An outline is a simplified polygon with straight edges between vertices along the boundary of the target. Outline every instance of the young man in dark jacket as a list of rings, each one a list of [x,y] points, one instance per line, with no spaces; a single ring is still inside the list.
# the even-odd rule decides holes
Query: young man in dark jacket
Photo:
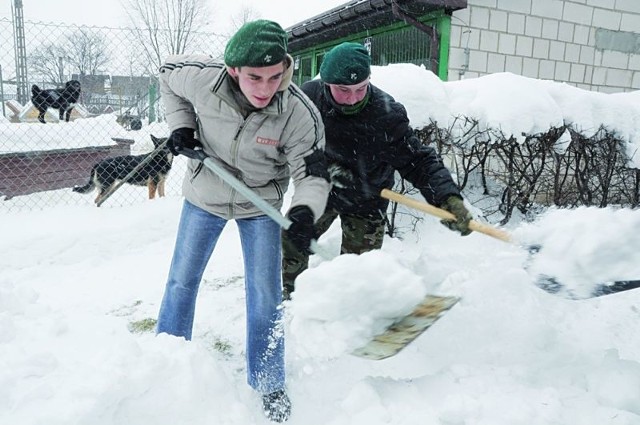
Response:
[[[465,235],[470,234],[469,223],[471,216],[465,207],[458,188],[435,150],[422,144],[411,129],[405,108],[388,94],[369,83],[370,57],[366,48],[356,43],[342,43],[327,53],[320,68],[320,79],[307,82],[301,88],[320,110],[325,127],[326,144],[325,153],[333,185],[325,212],[314,225],[316,238],[324,233],[338,216],[341,220],[342,232],[341,253],[362,253],[382,247],[388,201],[379,195],[382,188],[393,188],[395,170],[418,189],[428,202],[451,212],[457,220],[446,222],[447,226]],[[285,234],[283,240],[283,272],[284,298],[288,298],[293,290],[296,277],[308,267],[309,252],[300,252]]]

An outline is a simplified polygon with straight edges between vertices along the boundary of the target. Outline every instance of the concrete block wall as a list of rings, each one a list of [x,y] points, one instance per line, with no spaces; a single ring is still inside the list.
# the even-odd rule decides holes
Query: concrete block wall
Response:
[[[587,90],[611,93],[640,90],[640,0],[468,0],[468,8],[453,13],[449,59],[449,81],[475,77],[504,71],[529,77],[564,82]]]

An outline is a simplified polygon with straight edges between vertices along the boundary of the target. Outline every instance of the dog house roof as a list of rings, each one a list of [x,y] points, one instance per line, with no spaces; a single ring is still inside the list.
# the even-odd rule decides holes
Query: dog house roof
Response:
[[[394,3],[405,12],[413,16],[418,17],[439,10],[444,10],[448,13],[467,7],[467,0],[353,0],[314,17],[308,19],[292,26],[287,29],[289,40],[289,51],[294,52],[316,45],[370,29],[395,23],[402,18],[395,16],[392,7]]]

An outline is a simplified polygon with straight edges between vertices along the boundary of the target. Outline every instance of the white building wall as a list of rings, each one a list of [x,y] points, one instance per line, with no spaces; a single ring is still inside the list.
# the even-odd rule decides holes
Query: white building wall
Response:
[[[468,0],[468,8],[453,13],[450,46],[448,79],[451,81],[505,71],[533,78],[555,80],[589,90],[610,93],[640,90],[640,0]]]

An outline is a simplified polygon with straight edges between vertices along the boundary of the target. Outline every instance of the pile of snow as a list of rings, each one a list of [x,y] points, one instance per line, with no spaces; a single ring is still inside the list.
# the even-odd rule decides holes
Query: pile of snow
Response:
[[[333,358],[353,351],[363,346],[375,336],[381,333],[400,317],[407,315],[427,295],[427,289],[421,278],[403,265],[393,256],[383,251],[374,251],[360,255],[342,255],[302,274],[297,281],[289,311],[292,317],[291,329],[297,336],[300,354],[321,358]],[[332,276],[341,276],[337,280]]]
[[[626,93],[606,94],[585,90],[563,83],[529,78],[509,73],[497,73],[473,79],[444,82],[422,66],[407,64],[393,64],[372,67],[372,83],[393,95],[395,99],[405,105],[413,127],[420,128],[435,120],[440,127],[456,130],[455,119],[461,117],[477,119],[480,131],[497,129],[523,143],[525,136],[545,133],[551,128],[567,124],[588,137],[592,136],[601,126],[616,133],[621,139],[627,142],[627,154],[632,158],[631,167],[640,168],[640,155],[635,155],[640,145],[640,91]],[[559,146],[557,150],[562,151],[564,146]]]
[[[610,281],[640,280],[640,212],[631,209],[595,208],[582,207],[574,210],[551,209],[534,223],[523,225],[518,232],[518,236],[525,247],[535,245],[540,246],[540,251],[532,257],[528,271],[534,275],[544,275],[556,278],[565,286],[565,290],[579,297],[588,295],[600,284]]]
[[[154,123],[145,126],[139,131],[128,131],[116,122],[116,114],[105,114],[94,117],[78,119],[70,122],[54,123],[18,123],[0,122],[0,153],[40,151],[78,148],[92,146],[107,146],[115,144],[114,139],[129,139],[134,141],[134,151],[150,151],[154,146],[148,134],[153,134],[158,137],[165,137],[169,135],[166,123]]]

